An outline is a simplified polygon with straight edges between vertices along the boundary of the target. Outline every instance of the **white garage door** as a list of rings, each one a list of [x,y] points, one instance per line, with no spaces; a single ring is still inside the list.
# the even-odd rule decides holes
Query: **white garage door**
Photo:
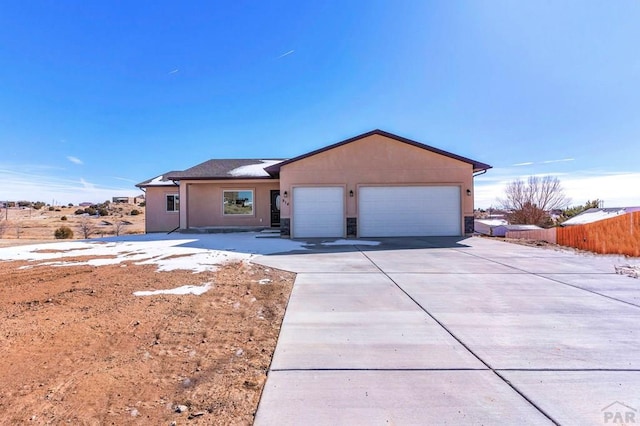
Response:
[[[293,210],[293,214],[292,233],[294,238],[323,237],[344,237],[344,189],[341,187],[295,187],[293,190],[293,198],[292,202]]]
[[[360,237],[420,236],[456,236],[461,235],[461,223],[460,190],[459,186],[399,186],[395,187],[360,187],[359,192],[359,213],[358,224]]]

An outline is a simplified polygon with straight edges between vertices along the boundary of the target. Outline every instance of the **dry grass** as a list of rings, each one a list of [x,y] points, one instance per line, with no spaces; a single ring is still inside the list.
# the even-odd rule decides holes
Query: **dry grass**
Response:
[[[115,204],[110,207],[109,215],[100,217],[76,215],[74,213],[79,207],[71,207],[65,206],[55,207],[60,211],[50,211],[45,207],[39,210],[24,208],[0,209],[0,238],[4,239],[45,240],[54,240],[54,231],[61,226],[68,226],[74,233],[74,239],[83,239],[84,235],[82,230],[83,222],[88,222],[95,231],[89,237],[101,237],[115,235],[118,230],[120,235],[144,233],[145,226],[144,219],[144,208],[130,204]],[[117,229],[117,224],[122,221],[129,221],[131,225],[124,225]],[[129,213],[135,208],[142,214],[131,216]],[[111,224],[103,224],[104,220]],[[68,220],[62,220],[63,216]]]

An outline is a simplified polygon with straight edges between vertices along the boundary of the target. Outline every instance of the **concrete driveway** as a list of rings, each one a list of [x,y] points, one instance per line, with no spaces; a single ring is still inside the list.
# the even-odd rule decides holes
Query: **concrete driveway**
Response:
[[[612,424],[618,419],[640,423],[640,280],[614,274],[614,266],[625,262],[619,258],[589,255],[515,245],[481,238],[458,239],[424,238],[420,239],[382,239],[380,246],[360,245],[317,246],[303,254],[289,254],[258,257],[255,262],[298,273],[256,418],[255,425],[346,424]]]

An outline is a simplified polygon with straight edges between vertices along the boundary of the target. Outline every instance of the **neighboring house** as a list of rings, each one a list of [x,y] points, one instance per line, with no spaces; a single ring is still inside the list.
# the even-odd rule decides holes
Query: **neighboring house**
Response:
[[[146,191],[146,232],[170,231],[175,228],[183,229],[226,227],[279,227],[282,236],[296,238],[323,237],[457,236],[473,233],[473,177],[490,169],[489,165],[379,130],[375,130],[288,160],[274,159],[210,160],[183,171],[169,172],[136,185]]]
[[[615,217],[633,212],[640,211],[640,207],[625,207],[623,208],[592,208],[585,211],[561,223],[560,226],[564,226],[581,225]]]
[[[474,232],[478,233],[491,236],[493,233],[493,228],[503,225],[507,225],[509,223],[504,219],[476,219],[474,222]]]
[[[112,197],[112,202],[115,203],[122,203],[137,204],[145,201],[145,199],[144,195],[137,195],[139,196],[131,197],[126,196],[120,197]]]
[[[536,225],[499,225],[492,228],[492,235],[499,237],[505,237],[508,231],[532,231],[544,229]]]

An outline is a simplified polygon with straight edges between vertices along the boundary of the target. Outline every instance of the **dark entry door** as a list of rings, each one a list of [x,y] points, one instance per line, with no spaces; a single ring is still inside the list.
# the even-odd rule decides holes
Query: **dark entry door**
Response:
[[[271,200],[271,227],[280,227],[280,205],[281,201],[280,196],[280,190],[270,190]]]

